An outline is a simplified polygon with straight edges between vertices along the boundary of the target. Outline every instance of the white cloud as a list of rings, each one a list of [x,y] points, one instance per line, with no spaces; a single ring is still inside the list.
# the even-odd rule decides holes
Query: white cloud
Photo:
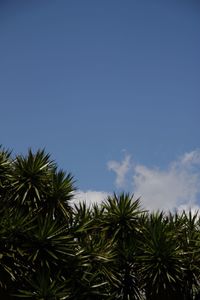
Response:
[[[200,203],[198,203],[198,198],[200,195],[200,150],[196,150],[184,154],[175,161],[171,162],[166,169],[152,168],[146,166],[142,164],[132,163],[130,155],[125,155],[124,159],[120,162],[114,161],[109,161],[107,165],[108,169],[115,172],[116,176],[116,180],[115,181],[116,187],[125,188],[128,182],[130,187],[129,192],[134,194],[136,198],[141,197],[141,204],[145,209],[154,210],[160,209],[161,210],[188,210],[190,209],[194,212],[200,208]],[[85,201],[89,206],[95,203],[99,204],[103,202],[110,193],[103,191],[91,191],[93,190],[83,191],[80,190],[75,193],[74,202]]]
[[[76,205],[77,204],[80,202],[86,202],[87,206],[89,206],[95,204],[95,203],[98,204],[102,203],[105,199],[106,200],[109,194],[109,193],[102,191],[96,191],[92,190],[84,191],[79,190],[75,193],[73,201]]]
[[[189,166],[189,167],[193,166],[197,165],[196,166],[200,165],[200,150],[193,150],[195,151],[187,152],[180,158],[180,164],[185,166]]]
[[[130,155],[126,155],[124,159],[121,163],[116,161],[109,161],[107,164],[108,170],[114,171],[116,174],[116,179],[115,183],[117,187],[123,187],[125,183],[125,179],[126,175],[130,169],[130,161],[131,157]]]
[[[177,209],[177,212],[180,213],[184,211],[185,211],[186,213],[191,212],[193,216],[194,215],[197,213],[200,218],[200,206],[196,204],[191,204],[193,205],[187,204],[182,204],[184,205],[180,205]]]
[[[177,208],[181,205],[189,204],[191,205],[195,204],[197,195],[199,191],[199,176],[183,169],[177,169],[171,166],[168,170],[164,171],[158,169],[148,168],[144,166],[139,165],[135,167],[135,173],[133,177],[133,182],[135,194],[142,197],[142,200],[145,207],[149,209],[163,209],[165,210]]]
[[[116,173],[116,186],[124,187],[125,178],[128,172],[132,172],[132,191],[136,197],[141,197],[142,205],[147,209],[158,209],[169,210],[183,208],[189,208],[194,209],[198,208],[197,199],[200,192],[200,171],[199,167],[200,163],[200,150],[196,150],[191,152],[186,153],[177,160],[170,163],[167,169],[163,170],[156,168],[150,168],[141,164],[131,164],[131,157],[126,155],[122,163],[114,161],[108,163],[109,169]]]

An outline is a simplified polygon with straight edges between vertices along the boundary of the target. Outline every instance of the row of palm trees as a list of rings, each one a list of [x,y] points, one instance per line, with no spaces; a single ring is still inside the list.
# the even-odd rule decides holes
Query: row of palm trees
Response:
[[[198,213],[194,214],[185,212],[179,213],[150,212],[142,210],[139,199],[134,199],[131,195],[123,193],[118,195],[109,196],[100,206],[94,205],[90,208],[83,202],[77,205],[73,204],[73,199],[75,192],[74,181],[72,175],[58,169],[56,164],[44,150],[40,150],[35,153],[29,150],[27,155],[18,155],[13,158],[9,151],[1,148],[0,153],[0,299],[42,299],[49,300],[58,299],[81,300],[111,300],[115,299],[128,300],[135,299],[162,300],[180,300],[200,299],[200,221]]]

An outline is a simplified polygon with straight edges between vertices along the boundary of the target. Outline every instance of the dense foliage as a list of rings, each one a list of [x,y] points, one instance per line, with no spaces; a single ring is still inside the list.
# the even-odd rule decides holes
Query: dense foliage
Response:
[[[56,165],[44,151],[38,151],[34,154],[30,149],[26,156],[20,155],[13,158],[7,150],[0,148],[0,299],[42,299],[49,300],[58,299],[81,300],[107,300],[119,299],[123,300],[140,299],[184,300],[200,299],[200,220],[197,214],[186,213],[178,214],[158,212],[152,213],[141,210],[140,201],[127,194],[109,196],[101,205],[89,207],[84,203],[77,205],[72,204],[73,196],[75,191],[73,177],[58,169]]]

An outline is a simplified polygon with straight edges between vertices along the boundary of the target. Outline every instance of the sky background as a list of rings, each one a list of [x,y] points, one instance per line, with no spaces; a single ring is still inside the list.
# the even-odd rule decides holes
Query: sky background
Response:
[[[0,143],[5,147],[13,150],[13,154],[25,154],[30,146],[32,149],[45,148],[60,167],[74,175],[79,193],[77,197],[91,201],[101,201],[108,193],[126,191],[141,197],[144,207],[151,209],[197,208],[200,204],[200,37],[200,2],[196,0],[145,0],[141,1],[131,0],[122,1],[116,0],[58,0],[0,0]]]

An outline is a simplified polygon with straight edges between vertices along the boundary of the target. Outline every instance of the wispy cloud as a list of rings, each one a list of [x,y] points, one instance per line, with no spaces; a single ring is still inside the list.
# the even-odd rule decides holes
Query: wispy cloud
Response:
[[[180,160],[182,165],[187,165],[191,166],[196,165],[200,165],[200,150],[193,150],[195,151],[187,152],[182,156]]]
[[[108,170],[114,171],[116,174],[116,178],[115,182],[116,186],[120,188],[124,186],[125,184],[125,179],[127,174],[131,167],[131,162],[130,164],[131,157],[130,155],[126,155],[122,162],[118,162],[113,160],[108,162],[107,164]]]

